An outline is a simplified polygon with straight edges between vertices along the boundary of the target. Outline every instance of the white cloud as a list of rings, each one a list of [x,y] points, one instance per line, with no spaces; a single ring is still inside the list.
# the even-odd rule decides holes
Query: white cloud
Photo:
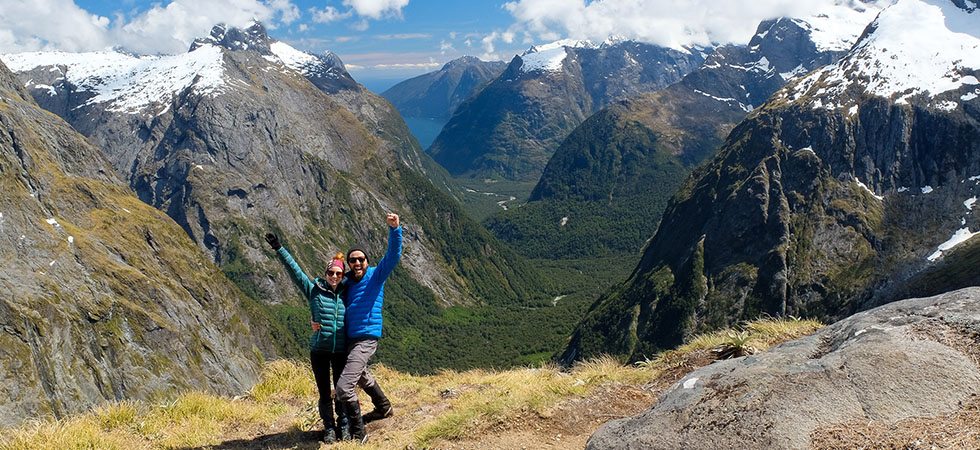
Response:
[[[828,9],[860,4],[859,0],[598,0],[587,2],[583,0],[518,0],[506,3],[504,7],[516,20],[509,30],[533,33],[538,42],[555,40],[559,38],[587,39],[600,41],[612,36],[620,36],[675,48],[684,46],[732,43],[746,43],[762,20],[779,16],[808,17]]]
[[[377,38],[384,40],[407,40],[424,39],[428,39],[432,37],[432,34],[422,33],[402,33],[400,34],[389,34],[377,35]]]
[[[141,53],[184,53],[195,38],[207,35],[215,24],[223,22],[235,26],[244,26],[254,19],[260,20],[269,28],[286,25],[299,18],[299,9],[289,0],[173,0],[164,5],[159,3],[129,18],[119,15],[112,22],[107,18],[92,15],[79,7],[71,0],[2,0],[0,4],[0,29],[11,31],[0,35],[0,52],[11,52],[41,50],[83,51],[100,50],[110,46],[120,46],[128,50]]]
[[[448,52],[455,52],[455,48],[453,47],[452,43],[442,40],[440,43],[440,52],[441,54],[445,54]]]
[[[351,17],[352,13],[353,12],[349,11],[342,13],[334,7],[328,6],[322,9],[310,8],[310,11],[313,16],[313,21],[317,23],[329,23]]]
[[[301,15],[299,8],[289,0],[271,0],[270,5],[269,6],[278,13],[280,22],[287,25],[298,19]]]
[[[409,4],[409,0],[344,0],[343,4],[348,7],[352,8],[359,16],[370,18],[375,20],[390,16],[401,17],[401,10]]]
[[[403,63],[381,64],[374,65],[373,68],[378,69],[426,69],[439,68],[444,64],[431,61],[427,62],[421,63]]]
[[[72,0],[0,0],[0,52],[13,52],[43,50],[83,51],[104,48],[113,44],[108,35],[109,18],[93,15],[75,5]]]
[[[361,19],[360,21],[356,22],[350,26],[350,27],[356,31],[366,31],[369,27],[369,23],[367,19]]]

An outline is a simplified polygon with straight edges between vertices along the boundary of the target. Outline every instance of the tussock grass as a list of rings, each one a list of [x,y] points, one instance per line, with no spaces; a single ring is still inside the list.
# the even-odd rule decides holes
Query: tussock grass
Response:
[[[235,400],[198,392],[192,392],[183,395],[169,404],[150,406],[141,405],[135,402],[124,402],[105,405],[85,414],[73,418],[60,420],[41,420],[5,433],[0,439],[0,449],[9,450],[82,448],[109,449],[177,448],[219,444],[225,430],[274,422],[286,409],[279,405],[241,400]]]
[[[724,330],[699,336],[680,348],[660,353],[652,359],[630,366],[612,357],[601,357],[579,363],[566,372],[553,365],[520,368],[503,371],[479,369],[462,372],[447,370],[434,375],[418,376],[403,373],[380,364],[373,366],[372,371],[395,404],[396,416],[386,421],[382,433],[373,436],[368,448],[427,448],[445,446],[446,442],[475,438],[504,429],[520,427],[531,421],[551,418],[564,401],[587,397],[599,387],[619,384],[634,386],[654,384],[703,364],[711,351],[731,341],[733,333],[761,350],[781,342],[811,333],[821,326],[818,322],[797,319],[781,320],[771,318],[746,323],[737,329]],[[186,393],[169,404],[153,405],[131,402],[109,404],[70,419],[38,421],[0,434],[0,450],[83,448],[116,449],[171,448],[219,445],[237,432],[238,436],[275,423],[293,430],[317,429],[316,388],[307,361],[278,360],[266,364],[258,384],[243,398],[228,399],[198,392]],[[363,447],[349,442],[332,447],[343,450]],[[362,410],[371,410],[370,400],[362,394]]]
[[[250,396],[258,402],[267,402],[272,400],[303,399],[315,396],[317,392],[311,369],[306,362],[282,360],[276,360],[266,364],[260,376],[260,381],[251,389]]]
[[[766,350],[774,345],[811,334],[824,325],[818,321],[791,317],[784,319],[769,317],[747,322],[736,328],[721,330],[696,336],[687,343],[676,349],[663,352],[650,359],[636,363],[640,367],[655,370],[669,370],[686,365],[692,355],[709,351],[723,351],[731,348],[746,350],[752,349],[748,353]]]

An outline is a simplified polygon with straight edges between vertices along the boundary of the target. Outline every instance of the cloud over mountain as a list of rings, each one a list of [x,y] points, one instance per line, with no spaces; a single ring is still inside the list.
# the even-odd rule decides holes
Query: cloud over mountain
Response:
[[[597,0],[588,2],[581,0],[519,0],[505,3],[504,7],[516,20],[508,31],[520,33],[533,42],[549,41],[562,38],[603,40],[610,36],[619,36],[673,48],[696,45],[744,43],[753,35],[755,26],[762,20],[782,16],[802,18],[824,14],[840,20],[870,22],[876,12],[892,1],[882,0],[865,1],[857,0],[737,0],[721,2],[709,0]]]

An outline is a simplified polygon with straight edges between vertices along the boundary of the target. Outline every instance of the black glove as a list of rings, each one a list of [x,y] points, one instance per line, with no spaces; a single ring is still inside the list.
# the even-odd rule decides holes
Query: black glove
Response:
[[[281,248],[281,245],[277,236],[271,233],[267,233],[265,236],[265,239],[272,248],[273,250],[277,250]]]

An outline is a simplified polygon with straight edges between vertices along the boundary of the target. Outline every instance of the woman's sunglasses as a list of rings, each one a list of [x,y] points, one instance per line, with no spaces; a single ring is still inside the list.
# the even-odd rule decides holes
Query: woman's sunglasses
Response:
[[[338,277],[343,275],[343,272],[341,271],[328,271],[327,274],[329,276],[334,276]]]

